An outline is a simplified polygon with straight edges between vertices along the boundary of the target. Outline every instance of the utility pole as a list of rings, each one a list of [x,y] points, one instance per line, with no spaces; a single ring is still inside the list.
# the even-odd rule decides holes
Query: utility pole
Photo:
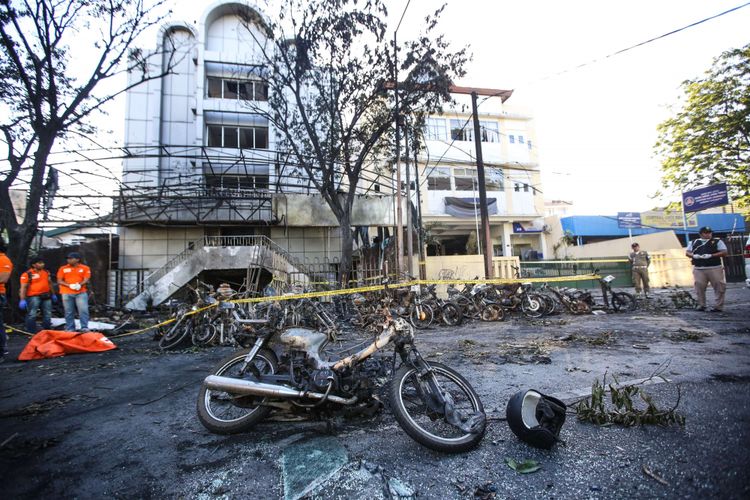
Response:
[[[397,41],[397,35],[394,31],[394,74],[395,96],[395,131],[396,151],[395,155],[396,161],[396,205],[396,248],[397,254],[396,258],[397,270],[397,274],[403,273],[403,222],[402,207],[400,158],[400,117],[398,85]]]
[[[417,204],[417,221],[418,235],[419,257],[419,275],[420,279],[426,279],[426,266],[425,245],[423,231],[421,197],[421,188],[419,176],[418,149],[415,142],[415,146],[413,149],[415,172],[415,180]]]
[[[406,206],[407,213],[406,218],[407,235],[406,239],[407,243],[407,268],[409,276],[413,276],[414,271],[413,260],[413,228],[410,177],[409,152],[409,143],[408,126],[404,130],[405,150],[404,157],[406,180],[406,197],[407,201]]]
[[[482,233],[481,238],[484,248],[484,257],[485,279],[493,278],[492,259],[493,254],[492,249],[486,191],[484,166],[482,154],[481,133],[478,116],[477,101],[477,91],[471,91],[475,143],[478,180],[478,186],[480,202],[481,226]]]

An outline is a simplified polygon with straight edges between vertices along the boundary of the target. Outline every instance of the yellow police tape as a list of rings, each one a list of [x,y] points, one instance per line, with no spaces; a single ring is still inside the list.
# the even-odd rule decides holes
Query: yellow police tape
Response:
[[[334,290],[301,293],[267,297],[259,297],[230,300],[226,302],[239,303],[250,303],[271,302],[311,298],[317,298],[380,291],[389,288],[402,288],[414,285],[453,285],[476,284],[506,284],[524,282],[549,282],[584,281],[599,279],[599,275],[593,274],[542,278],[519,278],[509,279],[505,278],[462,280],[413,280],[406,282],[365,286]],[[140,334],[156,328],[170,324],[178,320],[177,316],[139,330],[115,335],[107,335],[109,339],[118,338]],[[179,318],[195,315],[218,306],[218,302],[198,309],[189,311]],[[7,326],[11,330],[30,337],[34,335],[13,327]]]

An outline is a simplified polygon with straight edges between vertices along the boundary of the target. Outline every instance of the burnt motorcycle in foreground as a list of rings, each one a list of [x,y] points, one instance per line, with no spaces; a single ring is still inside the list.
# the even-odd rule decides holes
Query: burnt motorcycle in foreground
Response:
[[[417,442],[436,451],[452,453],[464,452],[475,447],[485,435],[486,417],[479,397],[468,381],[451,368],[439,363],[425,361],[414,344],[414,328],[405,320],[391,315],[388,308],[383,307],[381,329],[371,343],[357,352],[341,359],[324,360],[324,347],[330,340],[325,333],[303,327],[273,328],[274,320],[238,320],[256,323],[258,335],[253,347],[235,353],[221,361],[203,383],[199,393],[197,408],[200,421],[211,432],[226,434],[247,431],[275,411],[309,414],[314,411],[326,414],[350,410],[356,406],[377,404],[374,394],[377,378],[368,374],[367,365],[374,355],[390,345],[394,348],[392,376],[387,390],[390,408],[402,429]]]

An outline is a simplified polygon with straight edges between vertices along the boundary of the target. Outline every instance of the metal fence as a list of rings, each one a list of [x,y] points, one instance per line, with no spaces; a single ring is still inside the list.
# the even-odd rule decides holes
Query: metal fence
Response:
[[[612,275],[616,278],[612,285],[616,287],[628,287],[633,286],[629,261],[624,259],[614,258],[610,259],[588,259],[564,261],[521,261],[521,277],[546,278],[569,276],[584,274],[597,273],[601,275]],[[591,288],[600,286],[596,280],[561,282],[560,285],[578,288]]]

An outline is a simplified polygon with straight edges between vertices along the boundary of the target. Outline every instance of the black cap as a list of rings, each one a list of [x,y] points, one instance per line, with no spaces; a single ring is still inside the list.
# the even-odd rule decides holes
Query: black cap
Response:
[[[81,254],[77,252],[70,252],[67,256],[67,258],[73,258],[81,260]]]
[[[710,226],[704,226],[699,229],[699,233],[711,233],[713,232]]]
[[[32,256],[29,261],[29,263],[33,265],[34,264],[40,262],[44,263],[44,259],[40,256]]]

